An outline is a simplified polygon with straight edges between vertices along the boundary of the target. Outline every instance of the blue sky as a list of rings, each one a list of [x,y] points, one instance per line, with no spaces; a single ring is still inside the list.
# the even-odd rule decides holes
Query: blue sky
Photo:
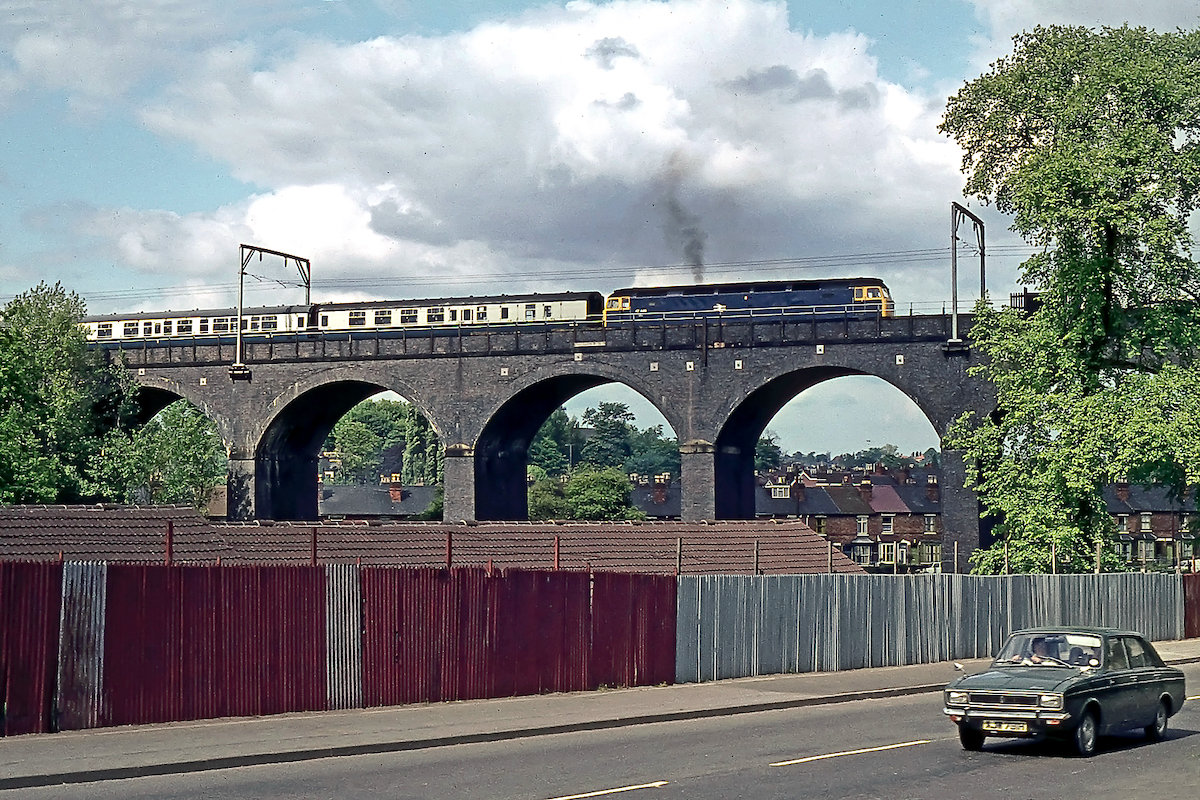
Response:
[[[778,277],[780,273],[722,263],[887,253],[867,267],[795,265],[795,276],[867,272],[887,279],[902,308],[939,309],[948,297],[948,203],[960,199],[959,153],[935,130],[946,97],[1011,48],[1011,35],[1038,24],[1141,24],[1165,30],[1200,26],[1200,9],[1174,0],[938,0],[930,2],[703,0],[526,3],[515,0],[263,0],[248,4],[227,0],[0,0],[0,301],[42,281],[63,281],[98,313],[230,303],[233,297],[238,243],[247,242],[311,258],[317,300],[574,289],[608,290],[633,282],[690,281],[677,208],[701,235],[706,277]],[[908,451],[937,443],[928,422],[884,385],[851,381],[808,392],[772,425],[790,450],[849,449],[890,440]],[[988,221],[990,291],[1000,297],[1017,288],[1020,254],[1000,217],[978,208]],[[865,404],[882,429],[848,431],[826,412]],[[292,277],[265,264],[248,301],[270,303],[289,292],[269,279]]]

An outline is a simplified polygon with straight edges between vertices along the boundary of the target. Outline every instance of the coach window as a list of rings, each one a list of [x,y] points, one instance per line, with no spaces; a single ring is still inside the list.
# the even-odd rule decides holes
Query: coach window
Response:
[[[472,319],[472,309],[462,309],[462,322],[470,322]]]
[[[230,331],[230,318],[213,318],[212,329],[214,333],[222,333]]]
[[[525,304],[525,320],[536,320],[536,304]]]
[[[503,321],[509,319],[509,307],[501,307],[500,312],[500,317]]]
[[[304,316],[297,316],[296,321],[296,327],[299,329],[304,329],[306,326],[306,320]]]
[[[145,322],[142,327],[144,336],[149,336],[153,334],[153,324],[149,322]]]
[[[454,322],[458,321],[458,309],[449,309],[449,321]]]
[[[552,307],[549,305],[545,305],[543,308],[543,317],[547,319],[551,318],[552,314]]]
[[[112,338],[112,323],[103,323],[98,325],[97,330],[97,338]]]
[[[190,334],[193,330],[193,323],[191,319],[182,319],[177,321],[175,326],[177,334]]]
[[[377,310],[374,314],[374,324],[377,326],[390,326],[392,323],[392,314],[391,310]]]
[[[428,323],[440,323],[445,321],[445,309],[441,307],[432,307],[427,310],[426,318]]]
[[[139,327],[138,323],[134,322],[125,322],[123,329],[123,336],[125,337],[138,336]]]
[[[487,310],[486,306],[479,306],[476,310],[476,318],[479,322],[487,319]]]
[[[248,328],[249,318],[243,316],[240,320],[240,324],[241,330],[246,331]]]
[[[349,311],[349,325],[353,327],[361,327],[366,325],[366,311]]]
[[[167,335],[172,335],[172,321],[165,321],[163,324],[163,333]]]
[[[250,319],[249,329],[253,331],[259,330],[260,326],[260,322],[261,318],[258,316],[252,316]],[[243,329],[245,329],[245,324],[243,324]]]
[[[278,318],[274,315],[262,317],[261,326],[262,330],[278,330]]]
[[[203,334],[207,334],[209,331],[209,320],[206,318],[201,318],[199,322],[199,333]]]
[[[418,324],[418,309],[400,309],[400,324]]]

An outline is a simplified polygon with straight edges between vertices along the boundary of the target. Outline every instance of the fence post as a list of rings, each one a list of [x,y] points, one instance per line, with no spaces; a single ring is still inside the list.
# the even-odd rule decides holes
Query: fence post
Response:
[[[558,571],[560,567],[560,536],[555,534],[553,542],[553,567],[554,571]]]
[[[173,520],[168,520],[166,525],[165,544],[165,564],[169,566],[173,563]]]
[[[833,544],[832,540],[827,540],[827,549],[828,571],[831,575],[834,571],[833,562]]]
[[[445,550],[446,566],[447,570],[452,568],[452,531],[447,530],[446,535],[446,548]]]
[[[754,541],[753,558],[753,571],[756,576],[759,574],[759,541],[756,537]]]
[[[682,546],[682,537],[677,537],[676,562],[676,577],[682,574],[682,555],[683,551]]]
[[[1101,565],[1102,543],[1098,538],[1095,545],[1095,574],[1101,574]]]
[[[1051,543],[1051,574],[1057,574],[1056,555],[1056,543],[1052,538]]]
[[[317,564],[317,529],[314,525],[311,529],[311,542],[310,565],[315,567]]]

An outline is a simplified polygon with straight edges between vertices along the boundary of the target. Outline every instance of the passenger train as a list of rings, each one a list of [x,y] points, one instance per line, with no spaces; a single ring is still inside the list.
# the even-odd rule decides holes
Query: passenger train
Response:
[[[431,299],[407,301],[377,301],[243,308],[240,326],[244,336],[261,337],[370,332],[374,335],[411,329],[442,330],[487,326],[590,322],[608,325],[631,321],[678,320],[719,315],[728,319],[770,317],[813,319],[824,317],[849,318],[891,316],[895,309],[887,286],[876,278],[726,283],[665,287],[641,287],[618,290],[605,297],[596,291]],[[177,311],[88,316],[83,320],[89,340],[102,344],[234,336],[237,332],[237,309]]]

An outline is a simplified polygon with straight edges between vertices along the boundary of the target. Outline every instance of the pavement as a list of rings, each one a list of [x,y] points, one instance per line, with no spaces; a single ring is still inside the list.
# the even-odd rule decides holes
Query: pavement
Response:
[[[353,755],[386,753],[677,721],[940,691],[957,674],[952,661],[930,664],[734,679],[713,682],[377,708],[109,728],[0,738],[0,790],[174,774]],[[1182,664],[1200,662],[1200,639],[1154,643],[1167,663]],[[962,660],[967,673],[983,670],[991,659]]]

